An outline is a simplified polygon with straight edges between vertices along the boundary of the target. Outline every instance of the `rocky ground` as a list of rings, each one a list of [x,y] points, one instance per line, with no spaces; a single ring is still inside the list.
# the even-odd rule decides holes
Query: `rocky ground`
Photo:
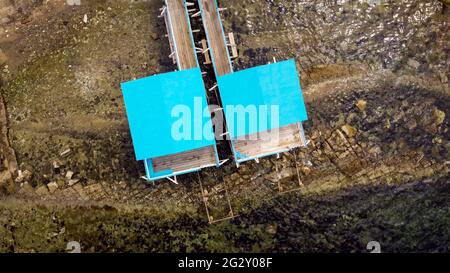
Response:
[[[235,219],[209,226],[196,174],[182,177],[179,186],[169,183],[148,184],[139,178],[143,173],[143,166],[135,161],[119,85],[122,81],[175,69],[169,60],[163,21],[157,18],[160,1],[82,1],[80,6],[67,5],[66,1],[0,1],[0,63],[2,67],[2,94],[7,111],[0,107],[1,128],[0,213],[0,251],[64,251],[68,241],[80,241],[83,251],[183,251],[364,252],[367,241],[381,241],[383,251],[407,251],[450,252],[450,115],[448,11],[440,1],[383,1],[375,6],[363,1],[338,1],[222,0],[225,28],[237,37],[240,56],[234,65],[238,69],[292,57],[297,61],[309,116],[305,129],[310,143],[306,149],[297,150],[282,156],[244,164],[238,170],[232,163],[219,170],[207,169],[199,175],[209,193],[213,220],[230,215],[223,189],[226,185]]]

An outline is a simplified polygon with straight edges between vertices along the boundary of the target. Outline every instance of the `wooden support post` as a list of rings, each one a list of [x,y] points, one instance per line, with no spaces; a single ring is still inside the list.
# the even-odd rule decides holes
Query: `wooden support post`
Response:
[[[213,87],[209,88],[209,91],[212,91],[218,87],[217,82]]]
[[[301,122],[298,122],[297,125],[299,132],[300,139],[302,143],[302,146],[306,147],[309,143],[309,141],[307,141],[305,136],[303,126]]]
[[[234,212],[232,208],[227,187],[225,180],[224,180],[222,176],[222,182],[224,186],[226,195],[226,197],[228,204],[231,214],[229,218],[227,219],[231,219],[235,217]]]
[[[205,61],[204,64],[207,65],[211,64],[212,63],[211,60],[207,44],[207,41],[204,39],[202,39],[201,42],[203,50],[203,53],[205,57]]]
[[[234,37],[234,34],[230,32],[229,34],[228,32],[229,44],[230,48],[231,46],[231,54],[232,52],[231,56],[232,58],[236,58],[238,57],[238,53],[237,48]]]
[[[177,180],[177,176],[172,177],[174,178],[168,177],[167,178],[167,179],[177,185],[179,184]]]
[[[201,191],[202,199],[202,200],[204,203],[208,220],[208,221],[211,225],[211,218],[209,213],[208,204],[207,206],[208,199],[207,192],[205,192],[202,185],[201,178],[199,172],[197,172],[199,182]]]
[[[164,16],[167,9],[166,5],[165,7],[164,5],[161,9],[160,7],[161,12],[159,16],[158,17],[160,18]]]
[[[296,150],[293,151],[295,164],[297,174],[298,182],[299,182],[299,186],[300,188],[304,187],[304,185],[301,180],[300,177],[299,169],[298,168],[297,157],[295,151]]]
[[[191,15],[191,19],[192,18],[198,17],[201,13],[201,11],[199,11]]]
[[[202,197],[202,201],[204,202],[206,212],[208,219],[209,224],[213,224],[216,223],[235,218],[238,215],[235,215],[233,209],[231,205],[231,200],[230,200],[228,191],[227,186],[225,181],[222,176],[222,181],[225,193],[225,198],[226,198],[229,210],[228,216],[220,219],[214,220],[210,214],[209,209],[208,203],[209,199],[209,195],[208,191],[204,190],[199,172],[197,172],[199,184],[200,184],[201,193]],[[217,182],[217,178],[215,174],[214,175]],[[222,163],[223,165],[226,161]]]

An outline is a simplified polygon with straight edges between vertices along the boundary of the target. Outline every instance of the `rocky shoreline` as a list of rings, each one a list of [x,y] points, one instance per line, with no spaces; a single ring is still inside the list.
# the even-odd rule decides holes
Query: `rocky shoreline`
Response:
[[[292,1],[247,1],[223,0],[225,28],[236,33],[240,55],[235,65],[237,69],[266,63],[273,59],[295,58],[300,71],[302,85],[310,119],[305,125],[307,137],[311,142],[307,147],[282,156],[244,164],[238,170],[231,162],[219,170],[209,169],[199,174],[209,194],[221,192],[226,182],[232,208],[240,217],[215,225],[208,225],[197,175],[181,176],[179,186],[169,183],[149,184],[139,178],[143,170],[139,162],[135,162],[119,85],[121,81],[174,69],[169,60],[163,22],[157,18],[160,3],[156,1],[97,1],[77,7],[66,6],[64,1],[44,2],[0,1],[0,14],[8,13],[8,19],[0,22],[0,63],[3,82],[0,99],[0,235],[0,252],[64,251],[67,241],[80,240],[84,252],[133,251],[177,251],[350,252],[363,252],[367,240],[382,240],[386,251],[448,251],[449,234],[450,104],[449,73],[448,18],[440,1],[404,2],[386,1],[386,5],[311,3]],[[209,200],[215,204],[212,213],[214,218],[228,216],[225,196],[219,194]],[[270,11],[262,16],[261,9]]]

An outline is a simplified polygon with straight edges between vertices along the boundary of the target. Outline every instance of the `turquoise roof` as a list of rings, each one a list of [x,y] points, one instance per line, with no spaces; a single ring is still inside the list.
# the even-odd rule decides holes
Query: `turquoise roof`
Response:
[[[204,147],[215,144],[210,114],[207,110],[207,103],[202,75],[199,68],[161,74],[123,83],[121,85],[127,113],[136,159],[141,160],[178,153]],[[181,136],[175,132],[187,133]],[[179,126],[181,121],[184,121],[184,126]]]
[[[218,77],[218,84],[223,105],[229,132],[232,139],[251,134],[277,128],[291,124],[307,120],[307,114],[295,61],[289,60],[243,70],[222,76]],[[257,124],[251,123],[251,114],[244,112],[252,108],[253,106],[260,114],[261,109],[267,109],[267,113],[255,116],[253,113],[252,117],[257,117]],[[236,111],[231,111],[230,106],[234,106]],[[272,107],[279,110],[271,112]],[[243,106],[237,110],[236,106]],[[272,123],[272,119],[278,121]]]

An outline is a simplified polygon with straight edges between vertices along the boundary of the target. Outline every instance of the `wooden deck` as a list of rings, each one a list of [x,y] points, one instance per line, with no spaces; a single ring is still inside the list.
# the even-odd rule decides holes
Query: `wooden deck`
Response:
[[[217,165],[216,156],[214,146],[208,146],[203,148],[193,150],[161,157],[153,158],[152,163],[153,171],[158,172],[166,170],[171,170],[174,172],[179,172],[207,166]]]
[[[180,70],[183,70],[197,67],[196,53],[193,47],[193,41],[191,35],[190,25],[186,13],[186,8],[183,0],[166,0],[168,13],[170,22],[172,29],[171,29],[175,46],[178,66]]]
[[[201,3],[202,11],[203,24],[208,37],[208,42],[215,67],[217,76],[221,76],[232,72],[231,65],[229,57],[228,49],[224,39],[224,33],[216,5],[215,0],[197,0]]]
[[[297,124],[293,124],[286,126],[282,127],[278,130],[273,130],[246,136],[246,140],[238,140],[234,141],[234,145],[235,151],[248,157],[256,157],[262,155],[273,153],[298,147],[304,145],[304,144],[300,135],[300,129]]]

